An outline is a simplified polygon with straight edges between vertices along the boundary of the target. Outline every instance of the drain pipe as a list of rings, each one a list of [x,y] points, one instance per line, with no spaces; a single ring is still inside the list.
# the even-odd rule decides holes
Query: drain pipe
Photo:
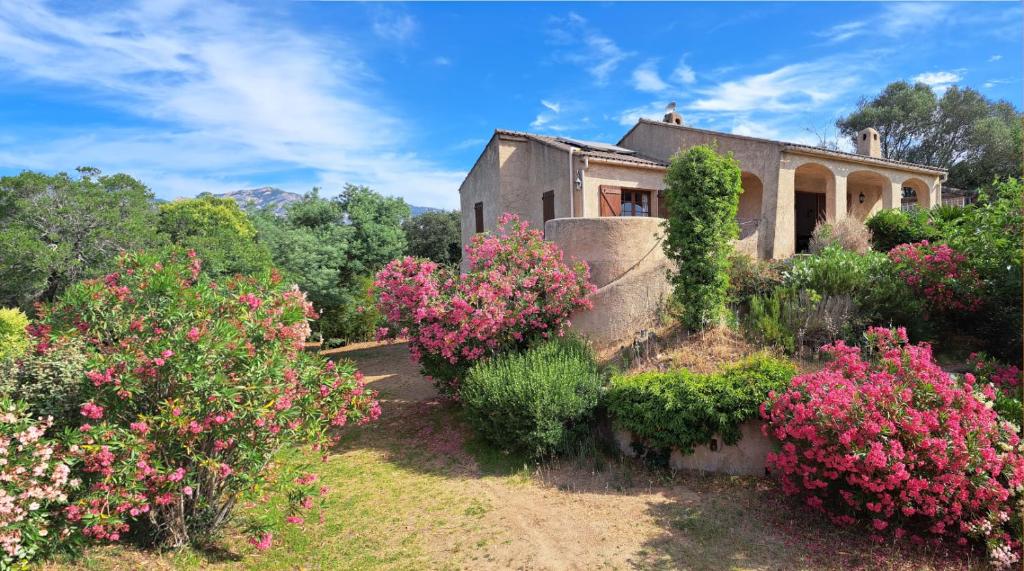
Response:
[[[569,171],[570,195],[569,194],[570,202],[570,210],[569,217],[571,218],[575,217],[574,203],[575,183],[575,178],[573,156],[574,149],[571,145],[569,148],[569,159],[568,163]]]

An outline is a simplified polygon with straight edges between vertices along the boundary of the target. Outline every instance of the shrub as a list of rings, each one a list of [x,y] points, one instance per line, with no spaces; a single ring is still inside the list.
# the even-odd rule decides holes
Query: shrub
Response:
[[[733,252],[729,257],[729,287],[728,291],[730,302],[745,307],[753,297],[766,295],[782,284],[783,276],[778,262],[768,262],[756,259],[745,253]]]
[[[825,248],[815,255],[799,256],[794,259],[790,268],[784,274],[785,284],[798,289],[811,289],[823,295],[847,295],[858,298],[876,286],[876,280],[881,268],[887,261],[883,254],[872,252],[861,254],[833,245]]]
[[[781,442],[781,451],[768,455],[768,465],[780,477],[784,492],[801,496],[810,507],[826,513],[837,524],[864,523],[876,531],[914,538],[952,538],[965,545],[971,535],[983,539],[996,559],[1019,558],[1019,518],[1013,494],[1024,484],[1024,458],[1019,451],[1019,439],[1012,425],[1000,421],[988,402],[993,394],[990,386],[978,387],[972,374],[959,383],[934,362],[929,345],[908,346],[905,330],[870,328],[866,335],[867,351],[838,342],[823,349],[835,358],[819,372],[797,376],[787,390],[770,395],[762,414],[769,423],[764,430]]]
[[[462,250],[461,245],[461,215],[459,211],[429,211],[405,220],[402,225],[406,238],[408,255],[418,258],[425,258],[444,266],[457,267],[461,259]]]
[[[898,245],[889,252],[889,258],[894,263],[901,278],[917,293],[925,298],[932,309],[939,312],[973,312],[978,310],[982,304],[979,295],[982,284],[974,271],[965,264],[967,257],[944,244],[931,244],[926,240],[918,243]]]
[[[28,319],[24,313],[17,309],[0,307],[0,361],[19,355],[25,351],[29,345],[28,337],[25,329],[29,323]]]
[[[33,560],[44,557],[68,539],[70,531],[60,511],[67,502],[69,491],[78,485],[77,480],[70,478],[70,460],[64,456],[61,447],[45,435],[53,419],[41,420],[33,418],[22,404],[0,396],[0,569],[23,569]]]
[[[87,366],[87,358],[83,341],[75,338],[61,338],[48,343],[41,348],[30,351],[17,358],[0,363],[0,393],[14,396],[26,405],[30,413],[41,418],[52,416],[55,420],[55,429],[62,429],[70,426],[77,427],[79,405],[83,402],[82,394]]]
[[[574,311],[591,307],[587,296],[595,289],[589,282],[589,269],[583,261],[570,266],[563,262],[561,250],[554,244],[543,240],[542,234],[514,215],[506,214],[501,217],[496,234],[477,234],[466,251],[469,273],[457,274],[432,262],[408,257],[393,261],[378,273],[374,284],[377,307],[390,327],[380,330],[380,337],[408,337],[410,352],[428,377],[432,377],[443,394],[457,397],[459,382],[476,360],[508,350],[523,350],[534,340],[561,333],[569,324],[568,318]]]
[[[664,253],[679,269],[670,275],[674,288],[673,297],[682,309],[681,319],[684,327],[695,330],[718,323],[725,317],[728,283],[728,256],[732,248],[731,241],[739,235],[736,216],[742,185],[738,162],[730,155],[724,157],[708,146],[695,146],[672,157],[665,178],[665,193],[669,215],[665,222]]]
[[[684,453],[690,453],[697,446],[708,444],[715,435],[720,435],[726,444],[735,444],[741,437],[740,424],[758,417],[759,407],[771,390],[782,390],[797,371],[791,363],[759,354],[714,374],[700,375],[683,369],[669,372],[652,372],[613,376],[605,400],[609,413],[617,425],[631,432],[653,448],[661,449],[678,448]]]
[[[968,359],[968,364],[979,384],[990,383],[994,386],[996,393],[994,408],[1001,418],[1014,424],[1019,428],[1024,420],[1024,407],[1022,407],[1022,371],[1016,365],[1005,365],[983,353],[971,353]]]
[[[870,249],[871,234],[864,223],[850,215],[832,223],[819,223],[813,230],[809,246],[810,253],[817,253],[832,245],[851,252],[864,253]]]
[[[86,486],[84,494],[65,509],[67,518],[79,525],[87,538],[116,541],[130,531],[137,540],[173,545],[205,540],[228,520],[239,497],[260,485],[268,478],[268,464],[280,447],[307,442],[318,448],[330,443],[329,428],[351,422],[365,423],[379,416],[379,406],[350,365],[335,366],[302,352],[313,310],[299,289],[283,290],[278,276],[236,277],[215,283],[202,271],[193,251],[161,260],[146,254],[123,255],[116,272],[69,287],[54,304],[43,309],[40,323],[32,329],[40,353],[70,338],[84,341],[88,364],[82,387],[79,430],[72,433]]]
[[[747,331],[761,343],[779,348],[791,353],[801,352],[807,348],[816,348],[827,342],[842,338],[849,338],[863,323],[852,298],[848,295],[820,295],[813,290],[782,287],[775,290],[769,295],[751,299],[750,310],[745,321]]]
[[[499,447],[523,452],[535,457],[567,450],[577,436],[588,430],[592,411],[597,405],[602,382],[593,354],[584,341],[573,336],[546,341],[521,353],[508,353],[478,362],[470,370],[461,389],[460,396],[470,423],[481,435]]]
[[[876,251],[887,252],[899,244],[938,239],[938,230],[929,223],[928,211],[916,209],[908,212],[894,209],[884,209],[874,215],[865,222],[871,233],[871,245]]]

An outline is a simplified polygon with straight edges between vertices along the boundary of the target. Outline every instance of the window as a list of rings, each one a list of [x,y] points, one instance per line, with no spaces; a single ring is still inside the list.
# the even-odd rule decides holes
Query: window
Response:
[[[475,229],[476,233],[480,233],[484,232],[484,225],[483,206],[483,202],[478,202],[474,204],[475,218]]]
[[[542,213],[543,223],[555,218],[554,207],[554,191],[547,191],[542,194],[542,207],[543,215]]]
[[[651,216],[651,192],[640,190],[627,190],[623,189],[621,192],[621,203],[620,216]]]

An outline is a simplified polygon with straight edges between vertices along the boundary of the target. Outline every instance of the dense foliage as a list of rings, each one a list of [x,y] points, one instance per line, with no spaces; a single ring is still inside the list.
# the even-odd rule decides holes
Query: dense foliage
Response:
[[[256,230],[246,213],[230,198],[218,198],[205,193],[194,199],[181,199],[160,205],[159,228],[175,245],[200,252],[204,259],[203,271],[215,277],[230,276],[236,274],[252,274],[268,270],[271,265],[270,254],[264,246],[256,241]]]
[[[908,212],[895,209],[884,209],[872,216],[865,222],[871,234],[871,243],[874,250],[881,252],[887,252],[900,244],[918,242],[926,240],[935,240],[938,236],[937,230],[929,223],[931,211],[923,209],[914,209]]]
[[[26,328],[29,323],[27,316],[18,309],[0,307],[0,362],[21,354],[28,348],[29,344]]]
[[[589,430],[589,420],[598,402],[602,381],[592,352],[583,340],[572,336],[548,340],[521,353],[511,352],[478,362],[470,370],[460,390],[460,398],[470,424],[485,438],[502,449],[520,452],[535,457],[568,450],[578,437]]]
[[[730,155],[724,156],[707,146],[697,146],[673,156],[665,177],[665,193],[669,215],[666,221],[664,247],[666,255],[679,268],[669,276],[674,287],[673,296],[681,308],[681,320],[684,327],[696,330],[719,322],[724,318],[727,298],[729,258],[732,240],[738,236],[736,216],[742,186],[738,162]]]
[[[406,220],[403,225],[407,243],[407,254],[413,257],[428,259],[442,265],[457,267],[461,259],[461,220],[459,211],[429,211]]]
[[[129,533],[140,540],[175,545],[205,539],[228,520],[240,496],[264,482],[272,455],[284,445],[310,443],[318,447],[330,443],[329,428],[351,422],[367,422],[379,416],[379,407],[350,366],[337,367],[301,352],[313,310],[300,290],[283,288],[277,275],[232,278],[215,283],[201,271],[200,260],[191,252],[162,259],[137,253],[120,257],[118,271],[72,286],[42,312],[41,321],[32,328],[36,352],[42,354],[72,339],[81,341],[86,350],[86,378],[80,381],[79,417],[72,457],[81,463],[85,488],[65,510],[66,517],[91,539],[114,541]]]
[[[32,350],[5,361],[0,361],[0,394],[11,395],[26,406],[30,413],[40,418],[53,416],[55,430],[78,427],[78,411],[83,399],[82,393],[88,359],[85,350],[85,341],[75,338],[64,338],[45,342],[44,350]]]
[[[871,246],[871,233],[862,221],[852,216],[846,216],[835,222],[819,222],[814,228],[809,245],[809,251],[816,254],[828,247],[834,246],[857,253],[865,253]]]
[[[52,176],[26,171],[18,175],[0,178],[0,305],[20,307],[28,311],[34,302],[51,300],[65,287],[83,278],[97,276],[112,267],[119,251],[155,246],[165,242],[156,232],[157,212],[152,193],[139,181],[125,174],[106,176],[92,168],[80,168],[77,179],[63,172]]]
[[[741,437],[740,427],[743,422],[757,418],[760,405],[770,392],[784,389],[796,372],[791,363],[759,354],[712,374],[697,374],[683,369],[665,372],[651,372],[614,376],[605,398],[606,407],[615,424],[629,431],[655,449],[679,448],[684,454],[692,452],[694,447],[708,444],[717,434],[727,444],[735,444]]]
[[[995,177],[1021,176],[1022,136],[1022,116],[1011,103],[1004,101],[993,102],[974,89],[952,86],[939,96],[926,84],[900,81],[889,84],[877,97],[861,100],[856,111],[837,121],[837,126],[844,135],[851,137],[868,126],[879,130],[883,157],[949,169],[949,185],[959,188],[973,189],[988,183]]]
[[[1001,420],[990,407],[995,388],[977,384],[972,374],[960,381],[943,371],[934,361],[928,345],[907,345],[906,331],[874,328],[868,330],[866,351],[840,341],[824,349],[834,357],[821,371],[796,377],[788,389],[771,395],[763,411],[767,433],[782,442],[780,452],[769,454],[768,464],[781,480],[785,492],[802,496],[810,507],[827,513],[836,524],[864,523],[875,531],[921,540],[926,536],[955,539],[964,545],[971,536],[986,542],[994,563],[1010,565],[1020,556],[1020,518],[1019,491],[1024,483],[1024,461],[1015,427]]]
[[[514,215],[505,214],[500,219],[495,233],[477,234],[467,249],[468,273],[461,274],[430,261],[408,257],[394,260],[378,273],[374,284],[378,309],[390,326],[380,331],[381,337],[408,337],[411,354],[427,376],[432,377],[443,394],[458,395],[460,381],[475,361],[508,350],[522,350],[535,340],[560,333],[569,325],[568,318],[574,311],[589,307],[588,295],[595,289],[589,282],[589,269],[584,262],[565,263],[560,249],[554,244],[543,240],[542,234]]]
[[[25,410],[24,406],[6,397],[0,397],[0,569],[23,569],[28,562],[53,552],[58,545],[68,537],[70,530],[60,511],[68,502],[68,494],[81,483],[71,476],[71,461],[59,444],[45,435],[53,420],[34,418]]]

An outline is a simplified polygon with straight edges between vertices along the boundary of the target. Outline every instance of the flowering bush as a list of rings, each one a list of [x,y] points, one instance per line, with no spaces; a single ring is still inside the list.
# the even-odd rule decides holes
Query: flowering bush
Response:
[[[984,540],[995,563],[1007,566],[1020,558],[1019,493],[1024,483],[1024,462],[1015,428],[997,417],[989,402],[994,395],[990,385],[979,386],[969,373],[960,383],[934,363],[929,345],[908,346],[905,330],[870,328],[867,333],[867,354],[840,341],[824,349],[835,358],[821,371],[795,377],[787,392],[771,394],[761,413],[768,422],[764,430],[782,443],[781,450],[768,456],[768,465],[780,477],[785,493],[801,495],[810,507],[825,512],[836,524],[868,523],[875,531],[915,540],[950,538],[967,545],[969,536]]]
[[[82,340],[68,338],[55,340],[49,344],[44,351],[27,351],[15,359],[0,363],[0,394],[16,395],[17,399],[26,405],[30,413],[38,417],[52,416],[54,420],[53,431],[60,431],[69,426],[78,428],[78,409],[81,402],[82,381],[86,372],[87,358]]]
[[[28,324],[28,318],[19,309],[0,307],[0,361],[10,357],[14,357],[25,351],[28,347],[28,340],[25,329]]]
[[[26,563],[47,553],[57,544],[56,540],[67,536],[69,532],[63,519],[55,516],[68,500],[67,492],[78,485],[77,481],[70,478],[70,467],[59,446],[45,435],[53,419],[37,420],[28,414],[24,405],[4,397],[0,399],[0,569],[21,568]]]
[[[226,523],[239,496],[264,481],[272,455],[284,445],[309,442],[318,448],[330,443],[329,428],[352,422],[367,423],[381,413],[373,393],[362,388],[361,378],[348,366],[338,367],[301,353],[313,311],[301,290],[282,288],[275,273],[259,277],[236,277],[217,284],[200,271],[200,260],[191,252],[160,261],[143,253],[123,256],[117,272],[71,286],[54,304],[43,309],[40,322],[30,328],[37,352],[44,353],[70,337],[84,341],[88,364],[81,384],[76,459],[80,462],[86,486],[82,496],[66,507],[65,514],[90,539],[116,541],[130,531],[139,539],[177,546],[201,538]]]
[[[392,261],[378,273],[374,284],[378,309],[390,326],[379,331],[379,337],[397,336],[408,337],[411,354],[446,395],[457,396],[458,384],[475,360],[502,350],[526,347],[533,338],[560,335],[569,324],[568,318],[573,311],[591,306],[587,297],[595,288],[589,282],[589,269],[583,261],[567,265],[558,246],[543,240],[541,232],[529,228],[528,223],[506,213],[500,218],[496,234],[477,234],[466,249],[469,272],[459,275],[433,262],[409,257]]]
[[[972,369],[978,383],[991,383],[996,391],[994,408],[1002,418],[1014,424],[1019,428],[1024,420],[1024,406],[1022,402],[1024,386],[1022,386],[1022,372],[1016,365],[1004,365],[983,353],[972,353],[968,359],[968,364]]]
[[[931,244],[926,239],[920,242],[898,245],[888,252],[889,258],[894,263],[901,278],[917,293],[923,295],[932,307],[940,312],[959,311],[975,312],[981,307],[981,298],[977,295],[983,286],[976,273],[971,269],[963,266],[967,260],[966,256],[944,244]]]

